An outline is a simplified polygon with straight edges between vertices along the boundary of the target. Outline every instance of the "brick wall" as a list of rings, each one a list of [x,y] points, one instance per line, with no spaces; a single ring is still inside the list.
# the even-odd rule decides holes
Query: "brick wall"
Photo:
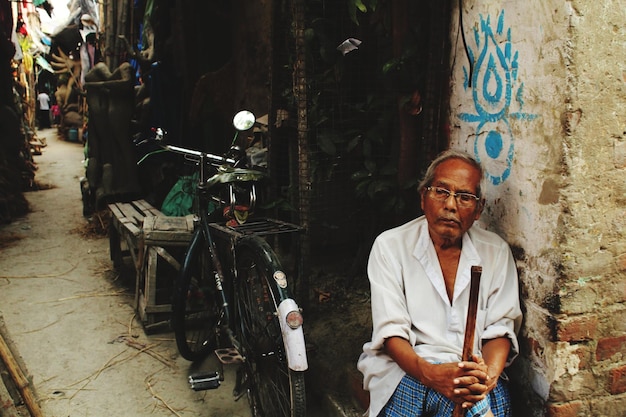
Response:
[[[519,267],[525,319],[521,335],[522,353],[509,371],[512,382],[516,416],[593,417],[626,417],[626,41],[626,10],[619,0],[591,0],[527,2],[485,0],[462,4],[467,45],[462,42],[456,9],[451,34],[453,47],[450,120],[451,146],[474,152],[490,173],[486,210],[481,221],[488,228],[499,233],[511,244]]]
[[[623,417],[626,412],[626,270],[622,262],[626,247],[626,207],[625,203],[626,179],[624,149],[626,126],[626,72],[618,62],[625,60],[626,16],[623,5],[616,1],[585,1],[566,2],[571,9],[569,35],[571,63],[568,67],[569,94],[566,103],[568,111],[577,111],[582,116],[574,123],[566,125],[564,139],[565,155],[564,164],[568,177],[562,194],[564,219],[561,287],[559,291],[560,308],[556,341],[585,350],[587,359],[553,382],[549,401],[551,413],[569,404],[579,408],[572,416],[594,416]],[[556,416],[569,415],[555,412]]]

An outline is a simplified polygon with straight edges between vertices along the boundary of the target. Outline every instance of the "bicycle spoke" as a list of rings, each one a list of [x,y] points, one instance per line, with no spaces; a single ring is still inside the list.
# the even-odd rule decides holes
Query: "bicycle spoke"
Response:
[[[238,332],[246,360],[244,365],[249,381],[249,392],[252,408],[261,410],[260,415],[267,417],[288,417],[294,415],[304,415],[304,380],[299,381],[297,385],[292,385],[291,372],[288,368],[280,326],[276,315],[277,307],[267,278],[271,276],[267,266],[261,263],[252,250],[245,250],[238,255],[238,294],[237,314],[239,322]],[[292,414],[293,396],[298,399],[297,412]],[[294,389],[299,393],[293,394]]]
[[[217,347],[217,330],[220,320],[219,310],[216,301],[215,290],[212,286],[213,268],[203,239],[199,239],[194,246],[190,248],[180,276],[173,304],[173,318],[172,322],[174,329],[178,348],[181,355],[185,358],[193,361],[201,359]]]

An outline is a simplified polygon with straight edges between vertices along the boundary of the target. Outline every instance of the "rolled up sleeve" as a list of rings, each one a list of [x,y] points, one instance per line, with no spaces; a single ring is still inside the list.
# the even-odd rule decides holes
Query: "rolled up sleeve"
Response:
[[[368,274],[371,286],[371,301],[373,328],[371,348],[377,350],[383,347],[385,339],[396,336],[409,340],[410,344],[415,344],[415,337],[411,329],[412,323],[409,315],[403,288],[401,266],[393,256],[393,245],[383,244],[378,238],[373,246],[368,263]]]

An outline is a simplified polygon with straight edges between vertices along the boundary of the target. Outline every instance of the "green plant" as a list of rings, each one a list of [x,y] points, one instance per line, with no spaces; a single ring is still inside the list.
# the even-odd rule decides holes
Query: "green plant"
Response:
[[[348,13],[352,21],[357,25],[359,25],[358,12],[364,13],[364,14],[371,10],[371,12],[375,11],[378,5],[378,0],[366,0],[365,2],[362,0],[347,0]]]
[[[343,3],[326,0],[306,0],[306,27],[304,33],[306,44],[307,119],[310,156],[307,166],[313,201],[324,200],[328,197],[329,187],[321,184],[333,182],[334,186],[330,191],[342,190],[342,200],[350,193],[356,206],[365,215],[411,215],[417,211],[415,186],[418,182],[419,164],[415,145],[410,154],[404,153],[406,141],[416,144],[423,139],[420,134],[420,116],[414,116],[408,121],[416,127],[407,135],[404,111],[405,105],[417,92],[424,91],[426,48],[427,44],[425,31],[430,5],[421,2],[378,0],[347,0]],[[283,101],[295,115],[296,102],[291,77],[285,77],[281,86]],[[336,47],[348,38],[355,38],[362,41],[358,49],[343,55]],[[295,66],[295,57],[291,56],[281,69],[287,75]],[[395,25],[403,25],[405,29],[399,39]],[[407,156],[411,170],[407,173],[407,158],[400,164],[401,156]]]
[[[399,180],[398,164],[399,140],[398,113],[403,104],[419,86],[424,78],[417,41],[420,24],[415,24],[413,33],[404,40],[401,54],[395,57],[392,51],[393,39],[391,12],[391,3],[382,1],[347,0],[347,9],[331,9],[326,1],[309,1],[309,26],[306,32],[309,72],[309,123],[312,133],[312,147],[320,152],[312,160],[313,181],[325,181],[333,179],[347,171],[354,186],[354,196],[369,207],[383,213],[402,213],[407,206],[405,189],[414,187],[418,179]],[[363,44],[359,50],[343,55],[337,51],[337,45],[348,33],[362,34]]]

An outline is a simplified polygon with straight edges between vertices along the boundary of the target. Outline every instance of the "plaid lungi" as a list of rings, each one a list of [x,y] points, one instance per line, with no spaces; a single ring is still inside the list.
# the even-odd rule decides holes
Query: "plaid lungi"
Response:
[[[377,417],[451,417],[455,403],[436,391],[428,388],[416,379],[406,374],[399,384],[394,393]],[[467,411],[466,417],[483,417],[490,407],[495,417],[511,417],[510,395],[506,381],[500,378],[496,386],[485,399],[477,403]]]

